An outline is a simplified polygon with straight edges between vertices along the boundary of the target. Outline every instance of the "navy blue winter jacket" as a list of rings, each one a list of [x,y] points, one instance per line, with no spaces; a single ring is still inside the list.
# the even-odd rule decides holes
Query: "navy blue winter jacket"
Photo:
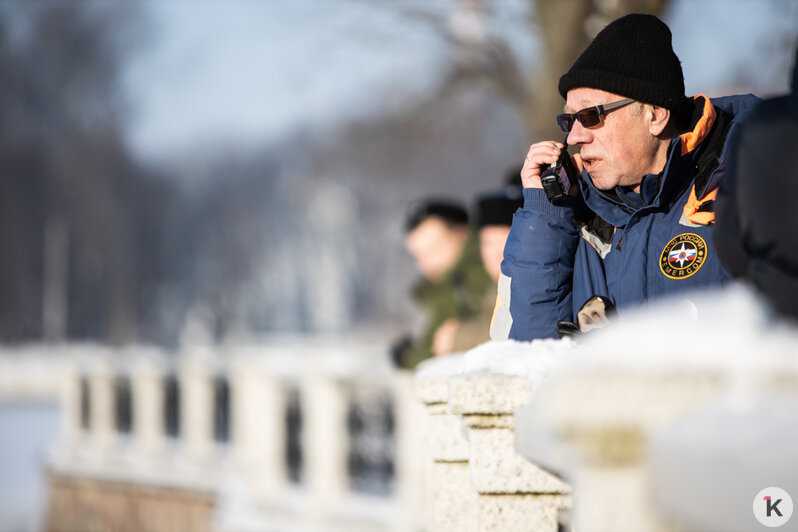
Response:
[[[505,249],[499,292],[500,306],[508,307],[511,320],[504,320],[504,331],[493,331],[492,338],[506,336],[520,340],[557,337],[557,320],[576,321],[576,315],[586,301],[596,294],[609,298],[619,310],[662,296],[700,287],[722,284],[731,278],[719,261],[712,246],[713,201],[725,169],[729,138],[745,113],[760,100],[750,95],[712,99],[697,95],[693,130],[671,141],[666,166],[661,174],[644,176],[639,195],[617,187],[612,191],[600,191],[594,187],[586,171],[580,180],[581,196],[561,206],[550,204],[542,189],[524,189],[525,205],[515,215]],[[584,204],[598,217],[584,216]]]

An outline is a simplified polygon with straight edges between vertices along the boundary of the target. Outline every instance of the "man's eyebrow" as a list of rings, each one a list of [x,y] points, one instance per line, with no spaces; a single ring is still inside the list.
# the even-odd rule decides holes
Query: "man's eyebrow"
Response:
[[[584,100],[578,103],[582,106],[575,110],[570,108],[567,103],[564,106],[564,112],[569,114],[573,114],[581,110],[596,107],[595,100]]]

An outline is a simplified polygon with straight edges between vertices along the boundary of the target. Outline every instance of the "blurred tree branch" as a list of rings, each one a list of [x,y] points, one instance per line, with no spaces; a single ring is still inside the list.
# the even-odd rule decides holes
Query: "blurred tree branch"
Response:
[[[660,15],[669,0],[531,0],[534,4],[536,28],[542,40],[544,53],[541,63],[541,67],[531,91],[524,110],[531,133],[537,138],[558,139],[563,136],[554,120],[554,116],[561,112],[564,102],[557,89],[559,79],[604,26],[613,20],[628,13],[648,13]]]

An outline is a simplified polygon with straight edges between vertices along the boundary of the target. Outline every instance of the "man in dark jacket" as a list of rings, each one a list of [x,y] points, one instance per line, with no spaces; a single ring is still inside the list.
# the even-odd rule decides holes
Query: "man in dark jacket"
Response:
[[[421,275],[412,290],[414,300],[424,313],[426,322],[422,333],[415,339],[409,338],[393,347],[392,356],[397,366],[413,370],[420,362],[439,353],[433,353],[433,344],[437,332],[448,319],[465,320],[473,317],[481,311],[484,292],[490,286],[490,280],[481,262],[477,240],[468,223],[468,215],[464,207],[451,200],[432,199],[412,206],[406,222],[406,245]]]
[[[732,279],[714,253],[711,231],[713,201],[723,174],[726,139],[748,108],[758,101],[753,95],[711,100],[706,96],[685,97],[681,65],[671,46],[671,32],[663,22],[651,15],[630,14],[605,26],[559,82],[559,91],[566,100],[566,112],[556,117],[569,145],[577,148],[573,160],[580,174],[564,199],[552,203],[544,192],[540,176],[547,166],[557,161],[564,144],[551,140],[531,145],[521,174],[526,206],[516,214],[505,251],[492,337],[525,340],[557,336],[559,321],[575,322],[584,304],[601,298],[621,311],[654,298],[704,286],[717,285]]]
[[[795,207],[795,200],[798,196],[798,166],[794,160],[798,149],[798,48],[793,73],[791,94],[766,100],[753,109],[730,144],[731,155],[726,177],[719,190],[717,201],[717,221],[713,236],[720,259],[732,275],[749,281],[760,291],[780,314],[798,320],[798,211]]]
[[[523,204],[521,186],[512,184],[503,188],[484,192],[477,197],[475,208],[476,220],[475,224],[479,243],[479,250],[483,265],[491,281],[486,287],[480,312],[470,318],[450,318],[437,330],[433,343],[433,352],[437,355],[452,352],[463,352],[489,340],[490,326],[496,302],[496,289],[500,273],[500,266],[503,259],[503,252],[510,229],[513,215]]]

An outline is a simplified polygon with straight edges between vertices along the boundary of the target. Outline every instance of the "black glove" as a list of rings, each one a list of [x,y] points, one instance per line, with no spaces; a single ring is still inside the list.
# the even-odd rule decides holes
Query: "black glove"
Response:
[[[409,334],[405,334],[391,344],[389,351],[390,359],[394,366],[398,368],[404,367],[402,362],[404,357],[405,352],[412,348],[413,344],[413,337]]]
[[[570,321],[564,320],[558,320],[557,323],[557,333],[561,338],[574,336],[580,334],[579,327],[574,323]]]

